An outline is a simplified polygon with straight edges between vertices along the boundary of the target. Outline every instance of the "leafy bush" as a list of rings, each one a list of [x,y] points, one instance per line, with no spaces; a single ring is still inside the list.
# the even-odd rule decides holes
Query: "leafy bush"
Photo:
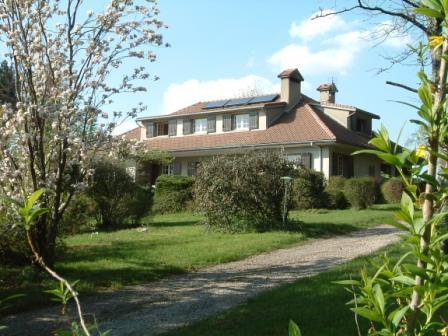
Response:
[[[242,155],[226,156],[218,156],[203,162],[199,167],[195,182],[194,191],[195,202],[198,207],[205,215],[207,225],[212,228],[228,232],[233,232],[245,230],[265,230],[279,227],[281,222],[284,193],[284,183],[281,179],[282,176],[291,176],[295,169],[280,152],[268,152],[254,151]]]
[[[404,189],[404,185],[401,179],[399,178],[391,178],[382,184],[381,188],[381,192],[384,199],[387,203],[399,203],[401,199]]]
[[[346,180],[346,178],[341,176],[333,176],[329,178],[329,180],[325,192],[327,195],[327,208],[332,209],[345,209],[348,207],[349,203],[343,192]]]
[[[293,180],[292,195],[294,207],[298,209],[307,209],[320,208],[325,205],[326,195],[324,194],[325,184],[325,178],[322,173],[302,167],[300,167],[297,172],[297,177]]]
[[[369,177],[364,177],[360,178],[351,178],[346,181],[344,188],[344,194],[347,199],[352,206],[357,209],[363,209],[369,207],[374,204],[375,200],[375,180]]]
[[[120,226],[128,220],[137,223],[149,210],[151,206],[152,194],[150,190],[137,185],[127,173],[124,166],[114,162],[104,160],[96,163],[93,182],[87,191],[88,196],[95,201],[97,222],[101,228],[111,228]]]
[[[80,232],[90,224],[95,218],[97,210],[96,202],[90,197],[85,193],[80,193],[73,197],[63,215],[60,226],[62,234],[75,234]]]
[[[193,192],[194,178],[174,175],[173,176],[167,175],[162,175],[157,178],[154,199],[154,206],[153,210],[160,213],[173,213],[187,210],[193,198]]]

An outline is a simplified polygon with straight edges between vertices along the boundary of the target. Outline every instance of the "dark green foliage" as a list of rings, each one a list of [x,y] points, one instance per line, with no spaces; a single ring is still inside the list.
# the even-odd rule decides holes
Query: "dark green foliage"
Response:
[[[11,103],[14,107],[16,103],[16,89],[15,82],[14,73],[10,66],[8,65],[7,61],[3,61],[0,66],[0,104]]]
[[[134,223],[138,222],[150,209],[152,197],[150,190],[138,186],[127,173],[123,165],[104,160],[96,163],[93,182],[87,191],[87,193],[95,202],[97,222],[101,228],[113,228],[124,224],[126,220],[130,220]]]
[[[211,228],[229,232],[249,230],[266,230],[280,227],[284,193],[284,183],[280,178],[284,176],[292,176],[294,168],[281,153],[275,152],[253,151],[242,155],[228,156],[218,156],[204,162],[200,165],[196,178],[194,191],[196,204],[199,210],[205,214],[207,225]]]
[[[89,225],[95,217],[97,209],[95,201],[91,198],[85,193],[81,193],[74,196],[70,202],[62,218],[60,225],[60,232],[67,235],[79,233]]]
[[[376,188],[374,179],[370,177],[363,177],[361,178],[351,178],[346,181],[344,188],[344,194],[347,199],[352,206],[357,209],[362,209],[367,208],[374,204],[375,200]]]
[[[297,170],[297,177],[293,180],[292,195],[294,207],[298,209],[307,209],[320,208],[325,206],[326,196],[324,193],[326,179],[322,173],[302,167]]]
[[[341,176],[333,176],[329,178],[329,180],[325,192],[327,195],[327,208],[334,209],[346,209],[349,204],[343,192],[346,180],[346,178]]]
[[[383,183],[381,187],[381,192],[384,199],[387,203],[395,204],[400,202],[404,189],[404,185],[401,179],[399,178],[391,178]]]
[[[4,214],[0,213],[0,264],[9,264],[22,265],[29,262],[29,258],[30,254],[29,248],[26,242],[26,238],[24,230],[20,228],[13,225],[14,223],[13,219],[9,218]]]
[[[187,210],[193,199],[193,191],[194,179],[190,177],[174,175],[162,175],[157,178],[154,199],[154,211],[160,213],[172,213],[181,212]]]

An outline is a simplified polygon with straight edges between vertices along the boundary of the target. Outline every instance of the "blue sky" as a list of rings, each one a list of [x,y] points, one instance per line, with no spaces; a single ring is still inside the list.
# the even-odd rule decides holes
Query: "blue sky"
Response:
[[[376,69],[389,63],[381,55],[395,55],[413,40],[411,36],[402,36],[389,39],[379,47],[373,47],[376,43],[366,38],[386,24],[387,17],[379,21],[366,23],[363,16],[355,13],[342,16],[333,16],[325,21],[308,19],[321,8],[326,9],[335,1],[264,0],[226,1],[198,0],[159,0],[160,18],[170,27],[163,33],[165,41],[171,44],[170,48],[155,49],[159,59],[150,65],[150,72],[159,76],[161,80],[150,83],[148,92],[140,96],[149,107],[145,115],[156,115],[163,114],[197,101],[237,95],[254,85],[266,92],[277,91],[279,82],[276,76],[285,67],[298,67],[305,79],[303,93],[318,99],[317,85],[334,80],[338,87],[337,102],[356,106],[381,116],[381,121],[373,125],[377,128],[383,122],[394,138],[406,119],[415,117],[415,112],[391,100],[416,101],[416,96],[401,89],[385,85],[386,79],[417,86],[416,67],[397,66],[378,76]],[[126,105],[135,99],[131,96],[123,96],[121,101],[116,103],[115,108]],[[404,134],[404,141],[412,133],[414,126],[407,125]],[[131,127],[132,123],[126,123],[123,127]]]

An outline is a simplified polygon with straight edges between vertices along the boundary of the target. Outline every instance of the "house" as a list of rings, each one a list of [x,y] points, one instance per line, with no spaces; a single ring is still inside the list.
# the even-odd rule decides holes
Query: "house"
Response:
[[[298,69],[288,69],[277,75],[281,82],[280,94],[274,94],[196,103],[167,115],[144,117],[137,119],[139,127],[121,135],[125,138],[143,140],[150,148],[168,151],[175,158],[171,166],[153,167],[152,176],[148,177],[152,184],[158,175],[163,174],[195,175],[198,162],[212,156],[223,154],[235,154],[250,149],[283,149],[289,160],[299,161],[305,166],[324,173],[327,178],[334,175],[349,177],[371,176],[380,177],[381,171],[390,172],[388,167],[373,155],[350,155],[355,151],[369,147],[368,142],[372,135],[372,120],[381,118],[379,116],[356,107],[336,103],[337,86],[333,83],[320,85],[317,90],[320,94],[319,102],[301,93],[301,85],[303,78]]]

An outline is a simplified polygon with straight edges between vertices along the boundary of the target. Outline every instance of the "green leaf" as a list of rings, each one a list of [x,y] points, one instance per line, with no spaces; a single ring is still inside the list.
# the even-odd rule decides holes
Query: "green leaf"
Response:
[[[415,279],[412,278],[408,276],[403,275],[399,275],[401,276],[394,277],[389,280],[395,281],[406,285],[412,286],[415,286],[416,284]]]
[[[37,190],[29,197],[28,197],[27,201],[27,205],[28,205],[30,209],[42,195],[45,191],[46,190],[42,188],[38,190]]]
[[[442,13],[443,9],[439,1],[435,0],[421,0],[421,5],[422,5],[429,8],[434,10]]]
[[[361,316],[368,319],[368,320],[376,322],[381,322],[382,320],[381,316],[376,312],[364,307],[358,307],[356,308],[351,308],[351,310],[360,316]]]
[[[376,301],[379,307],[382,314],[384,314],[385,304],[384,295],[380,285],[378,284],[376,284],[373,289],[373,293]]]
[[[299,327],[298,326],[294,321],[290,320],[289,323],[289,336],[301,336],[301,332]]]
[[[402,195],[401,202],[401,208],[403,212],[405,212],[413,221],[414,215],[414,206],[413,202],[411,198],[407,193],[403,193]]]
[[[443,16],[439,11],[428,8],[416,8],[415,11],[418,15],[419,14],[429,17],[438,18],[440,19],[444,17]]]
[[[406,304],[405,306],[397,311],[394,311],[393,317],[392,320],[392,324],[397,328],[405,315],[409,308],[408,304],[407,306]]]

